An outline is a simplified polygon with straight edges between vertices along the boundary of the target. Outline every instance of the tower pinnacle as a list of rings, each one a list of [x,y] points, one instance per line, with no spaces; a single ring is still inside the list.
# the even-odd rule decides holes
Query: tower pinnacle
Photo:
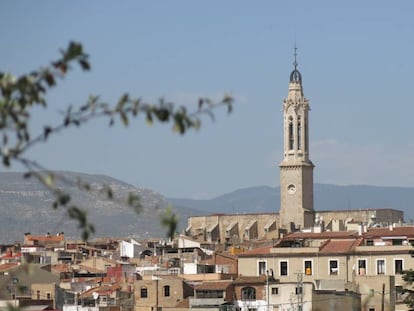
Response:
[[[297,49],[296,44],[295,42],[294,51],[294,59],[293,66],[294,64],[294,69],[291,73],[290,78],[290,82],[293,83],[297,83],[301,84],[302,82],[301,74],[300,73],[297,68],[298,65],[297,60]]]

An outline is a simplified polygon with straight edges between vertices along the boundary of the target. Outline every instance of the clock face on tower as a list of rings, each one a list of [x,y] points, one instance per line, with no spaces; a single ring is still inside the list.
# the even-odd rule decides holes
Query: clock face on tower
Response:
[[[287,188],[288,193],[290,194],[294,194],[296,192],[296,188],[294,184],[289,184]]]

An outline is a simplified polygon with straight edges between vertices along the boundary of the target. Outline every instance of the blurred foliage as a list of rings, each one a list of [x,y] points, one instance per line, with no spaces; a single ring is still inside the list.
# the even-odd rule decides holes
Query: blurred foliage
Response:
[[[179,219],[176,214],[173,213],[172,206],[168,206],[161,214],[161,225],[165,228],[167,233],[167,237],[171,240],[175,237],[176,231],[178,225]]]
[[[229,114],[232,109],[233,97],[226,95],[218,102],[214,102],[207,98],[200,98],[194,111],[189,112],[185,106],[178,106],[174,103],[161,99],[155,103],[148,103],[139,98],[135,98],[126,93],[120,96],[118,102],[111,104],[104,101],[98,96],[92,94],[86,102],[77,107],[69,106],[64,113],[61,121],[56,125],[44,124],[41,133],[31,133],[29,123],[32,118],[31,111],[36,106],[48,107],[46,96],[48,91],[55,86],[69,73],[73,66],[78,66],[84,71],[90,70],[89,58],[80,43],[70,42],[67,48],[60,51],[60,58],[52,62],[47,66],[18,77],[6,72],[0,72],[0,154],[3,166],[9,168],[15,163],[20,163],[26,169],[25,178],[36,178],[55,195],[55,200],[52,205],[53,209],[66,208],[68,217],[76,220],[81,231],[82,238],[86,240],[95,230],[93,225],[89,222],[85,211],[80,207],[71,204],[71,197],[57,186],[56,180],[68,183],[74,183],[49,170],[40,163],[26,157],[27,151],[36,144],[47,141],[51,136],[71,127],[80,127],[94,119],[101,118],[107,118],[109,127],[119,122],[127,127],[134,118],[143,117],[149,125],[155,122],[171,124],[173,131],[183,136],[189,129],[198,130],[201,125],[201,118],[204,114],[214,120],[213,109],[219,106],[225,106]],[[162,217],[162,224],[167,227],[167,236],[172,237],[177,227],[177,217],[168,209]],[[131,193],[125,200],[126,204],[139,213],[141,207],[139,197]],[[108,199],[115,200],[111,187],[105,187],[103,193]],[[90,185],[79,180],[75,184],[84,191],[90,191]]]
[[[413,287],[414,281],[414,270],[410,269],[411,270],[407,270],[403,271],[403,275],[402,278],[406,285],[401,291],[401,293],[404,297],[404,302],[407,306],[409,311],[413,311],[414,309],[414,291]]]

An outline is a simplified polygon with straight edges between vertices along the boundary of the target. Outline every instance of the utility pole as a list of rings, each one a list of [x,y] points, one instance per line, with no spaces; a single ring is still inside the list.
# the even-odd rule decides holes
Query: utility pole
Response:
[[[385,303],[385,283],[383,283],[382,286],[382,290],[381,305],[381,311],[384,311]]]
[[[297,311],[303,311],[303,273],[296,273],[297,277],[296,291],[297,299]]]
[[[269,270],[266,270],[266,285],[267,301],[267,307],[266,311],[269,311]]]

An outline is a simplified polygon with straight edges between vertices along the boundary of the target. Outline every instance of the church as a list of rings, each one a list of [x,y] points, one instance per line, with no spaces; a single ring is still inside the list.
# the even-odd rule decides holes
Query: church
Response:
[[[283,158],[279,166],[280,170],[280,211],[272,213],[238,214],[217,214],[205,216],[197,216],[188,218],[188,226],[185,232],[187,236],[199,241],[218,242],[230,245],[241,243],[245,241],[278,239],[287,233],[298,231],[314,232],[331,231],[351,231],[363,227],[387,225],[391,223],[402,222],[404,215],[402,211],[393,209],[336,210],[324,211],[318,211],[314,210],[313,171],[315,167],[310,158],[309,145],[309,120],[310,105],[308,99],[304,96],[302,76],[298,69],[297,56],[295,47],[294,62],[294,67],[289,77],[288,93],[286,98],[283,102],[284,138]]]

